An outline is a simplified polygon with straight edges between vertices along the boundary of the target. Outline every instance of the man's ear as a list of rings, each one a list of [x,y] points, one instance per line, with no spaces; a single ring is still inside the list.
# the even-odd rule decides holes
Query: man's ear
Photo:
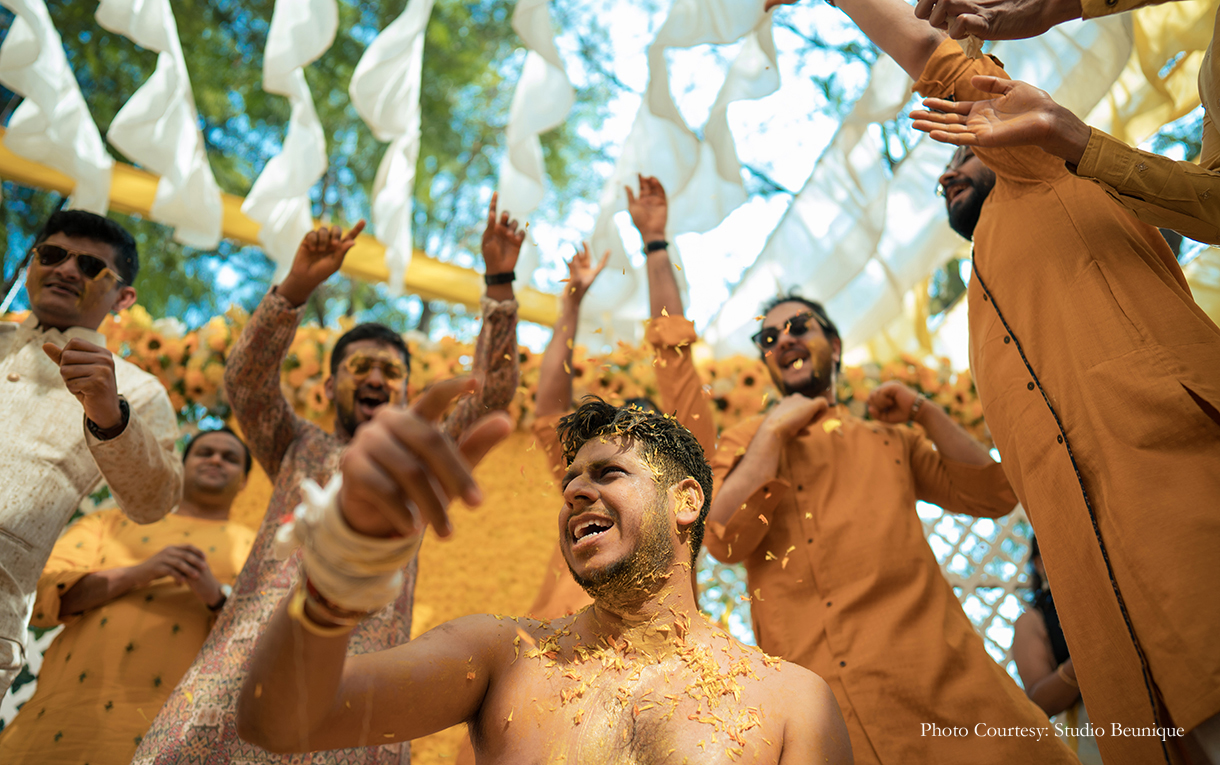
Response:
[[[117,313],[134,305],[137,300],[137,293],[134,287],[126,285],[120,288],[114,303],[110,310]]]
[[[831,343],[833,352],[832,357],[833,361],[837,364],[841,361],[842,353],[842,343],[841,338],[835,337]]]
[[[686,477],[673,487],[675,518],[680,528],[689,526],[697,521],[702,510],[704,502],[704,495],[701,485],[692,477]]]
[[[324,381],[324,390],[327,401],[334,402],[336,393],[336,375],[332,374]]]

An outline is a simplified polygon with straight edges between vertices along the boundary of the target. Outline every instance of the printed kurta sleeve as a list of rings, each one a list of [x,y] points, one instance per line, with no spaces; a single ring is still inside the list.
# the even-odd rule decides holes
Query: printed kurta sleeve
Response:
[[[971,80],[975,75],[987,75],[1010,80],[999,59],[987,54],[978,59],[972,59],[965,55],[958,41],[946,37],[927,62],[920,78],[912,88],[924,96],[959,101],[988,100],[995,97],[974,87]],[[977,157],[994,172],[1012,181],[1038,183],[1067,172],[1063,161],[1045,152],[1035,145],[1002,148],[971,147]]]
[[[516,392],[519,374],[519,355],[516,330],[518,305],[516,300],[498,301],[483,296],[481,303],[483,322],[476,344],[471,373],[482,383],[480,394],[463,399],[445,421],[444,430],[451,438],[458,439],[473,422],[494,410],[507,410]]]
[[[101,570],[100,561],[109,518],[113,517],[110,512],[103,511],[86,516],[69,526],[55,545],[39,579],[31,621],[32,626],[44,629],[71,622],[76,616],[59,617],[62,596],[86,575]]]
[[[1075,174],[1097,181],[1108,195],[1143,221],[1154,226],[1171,229],[1194,240],[1210,244],[1220,244],[1220,172],[1187,161],[1175,161],[1163,156],[1133,148],[1095,128]],[[1205,141],[1220,141],[1210,120],[1205,120]]]
[[[783,479],[777,478],[769,481],[759,488],[735,511],[726,524],[708,523],[704,543],[714,558],[726,563],[733,563],[743,560],[758,547],[769,531],[776,508],[789,491],[790,483]],[[710,463],[713,474],[713,496],[717,495],[725,480],[738,465],[762,422],[761,417],[738,424],[724,433]]]
[[[566,467],[563,457],[562,448],[557,431],[557,425],[564,415],[559,414],[536,417],[531,427],[537,447],[542,449],[547,458],[551,470],[557,481],[561,480],[566,471]]]
[[[917,498],[937,505],[949,512],[981,517],[996,518],[1011,512],[1017,504],[1018,500],[1008,481],[1001,464],[992,462],[984,466],[971,465],[944,458],[929,439],[912,428],[897,428],[906,442]]]
[[[105,440],[97,439],[82,422],[87,445],[116,502],[126,515],[138,523],[150,523],[160,519],[180,502],[182,487],[182,463],[175,451],[175,442],[178,435],[177,419],[165,389],[154,377],[125,393],[129,409],[128,424],[116,438]]]
[[[226,394],[252,456],[261,464],[271,481],[275,481],[284,454],[299,433],[301,422],[281,391],[281,369],[284,358],[294,338],[304,307],[293,308],[273,287],[261,301],[226,359],[224,382]]]
[[[691,346],[698,339],[693,323],[680,316],[661,316],[648,321],[645,338],[654,349],[656,361],[654,366],[663,412],[674,413],[678,421],[694,435],[708,456],[715,451],[716,436],[710,400],[703,387],[703,382],[696,369],[691,354]]]

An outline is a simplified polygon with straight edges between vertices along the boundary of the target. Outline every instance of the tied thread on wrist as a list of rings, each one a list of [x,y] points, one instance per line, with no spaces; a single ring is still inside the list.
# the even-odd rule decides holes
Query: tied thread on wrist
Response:
[[[335,610],[369,613],[378,611],[399,597],[405,580],[403,569],[416,556],[423,533],[407,538],[376,538],[360,534],[349,526],[338,508],[338,496],[343,477],[335,474],[324,489],[308,478],[302,482],[303,501],[294,511],[293,518],[278,531],[275,538],[274,553],[279,560],[285,560],[297,547],[301,548],[302,573],[321,598]]]

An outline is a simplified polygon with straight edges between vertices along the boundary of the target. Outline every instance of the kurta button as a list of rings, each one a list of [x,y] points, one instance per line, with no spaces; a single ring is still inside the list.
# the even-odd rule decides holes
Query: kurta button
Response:
[[[797,485],[797,487],[796,487],[798,491],[802,491],[803,489],[803,485]]]
[[[1062,435],[1058,435],[1057,437],[1057,441],[1060,445],[1061,444],[1065,441],[1064,440]]]
[[[17,372],[12,372],[7,375],[8,382],[17,382],[20,380],[20,376]]]
[[[839,663],[840,667],[844,667],[846,666],[846,662],[844,661],[840,661]]]
[[[807,541],[807,543],[811,544],[813,543],[813,539],[811,538],[810,537]]]
[[[983,299],[985,302],[989,300],[989,296],[985,293],[983,296]]]
[[[1027,388],[1031,391],[1035,389],[1035,385],[1032,381],[1027,384]]]
[[[827,601],[826,605],[827,607],[831,607],[832,606],[832,602],[831,601]]]
[[[1006,335],[1005,337],[1004,335],[1003,342],[1008,345],[1011,341],[1011,340],[1010,336]]]

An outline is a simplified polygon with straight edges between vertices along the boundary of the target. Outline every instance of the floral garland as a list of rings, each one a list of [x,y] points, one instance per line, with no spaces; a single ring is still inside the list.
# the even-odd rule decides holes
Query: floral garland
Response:
[[[108,318],[100,328],[111,351],[157,377],[168,390],[172,405],[184,420],[196,420],[204,412],[227,418],[228,407],[223,388],[224,365],[229,351],[249,317],[237,307],[190,332],[177,318],[153,319],[142,307],[136,306]],[[899,380],[942,407],[972,435],[985,443],[991,443],[970,371],[953,372],[946,358],[924,360],[905,355],[889,363],[844,367],[838,379],[838,397],[856,416],[867,417],[868,394],[883,381]],[[609,352],[590,355],[584,346],[575,346],[572,364],[574,396],[597,395],[615,404],[634,397],[657,399],[658,393],[651,349],[620,342]],[[351,324],[341,320],[341,326],[333,329],[308,324],[299,328],[283,364],[281,383],[285,397],[303,417],[320,423],[334,417],[323,384],[329,364],[330,347]],[[740,355],[697,363],[712,401],[718,432],[765,411],[778,395],[761,360]],[[422,337],[407,337],[413,363],[408,384],[409,398],[437,380],[469,372],[473,347],[447,337],[435,342]],[[520,386],[509,411],[520,427],[527,427],[532,419],[543,355],[520,346]]]

